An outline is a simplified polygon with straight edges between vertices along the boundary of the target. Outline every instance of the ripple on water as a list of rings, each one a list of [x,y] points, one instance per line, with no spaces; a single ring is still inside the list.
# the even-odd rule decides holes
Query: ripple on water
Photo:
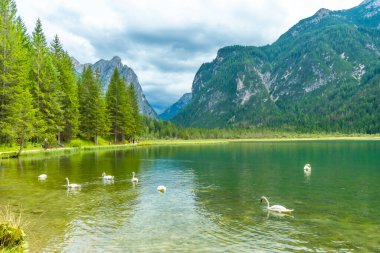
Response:
[[[8,161],[5,169],[0,170],[1,190],[0,204],[21,204],[29,226],[27,232],[31,252],[305,252],[330,252],[339,251],[377,252],[380,247],[379,233],[380,229],[378,211],[380,206],[379,175],[378,165],[380,160],[378,143],[304,143],[235,144],[203,148],[197,147],[143,149],[132,151],[91,152],[63,158],[25,160],[21,167],[19,162]],[[296,210],[292,217],[281,217],[265,212],[258,199],[263,193]],[[83,186],[81,191],[75,193],[67,192],[63,182],[66,176]],[[306,160],[312,162],[314,170],[306,184],[302,168]],[[100,175],[104,170],[115,176],[114,183],[104,185]],[[36,181],[36,176],[46,172],[50,177],[43,183]],[[136,172],[140,182],[134,186],[130,181],[132,171]],[[158,193],[155,188],[162,184],[169,190],[164,194]]]

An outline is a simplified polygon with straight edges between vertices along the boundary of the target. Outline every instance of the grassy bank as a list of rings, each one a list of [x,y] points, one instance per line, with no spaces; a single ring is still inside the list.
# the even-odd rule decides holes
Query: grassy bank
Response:
[[[311,134],[307,135],[282,134],[271,137],[270,136],[255,138],[217,139],[192,139],[188,140],[176,139],[164,140],[160,139],[152,140],[146,140],[131,144],[116,144],[118,145],[103,142],[98,145],[86,141],[76,140],[70,143],[65,147],[60,147],[45,149],[30,145],[25,148],[21,156],[27,156],[37,154],[52,154],[73,153],[90,150],[124,149],[148,146],[167,145],[196,145],[239,142],[246,142],[291,141],[314,141],[319,140],[323,141],[334,140],[380,140],[380,135],[325,135]],[[0,158],[10,158],[17,153],[18,147],[6,147],[0,146]]]

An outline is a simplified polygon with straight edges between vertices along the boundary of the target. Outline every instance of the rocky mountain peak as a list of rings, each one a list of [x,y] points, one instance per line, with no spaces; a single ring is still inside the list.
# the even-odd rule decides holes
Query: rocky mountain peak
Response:
[[[319,9],[317,12],[316,12],[314,16],[319,17],[323,17],[329,15],[331,12],[331,10],[324,8]]]
[[[120,63],[121,63],[121,58],[118,56],[114,56],[111,60],[111,62]]]
[[[118,68],[120,76],[124,78],[128,82],[126,83],[132,84],[136,91],[139,108],[141,113],[155,119],[159,117],[150,105],[145,96],[143,92],[137,76],[133,70],[129,67],[127,65],[123,65],[120,56],[115,56],[110,60],[106,60],[102,59],[98,61],[94,64],[81,64],[72,56],[72,61],[77,72],[80,73],[82,72],[84,66],[91,66],[94,71],[99,71],[100,75],[100,79],[104,86],[105,91],[107,88],[115,68]]]
[[[364,20],[368,20],[366,22],[369,20],[373,20],[369,22],[373,23],[371,24],[374,26],[378,29],[380,29],[379,21],[380,7],[380,0],[365,0],[360,4],[358,8],[359,10],[359,14],[361,18],[364,18]]]
[[[380,7],[380,0],[367,0],[363,1],[360,5],[362,6],[366,6],[366,8],[376,8]]]
[[[202,64],[193,81],[191,102],[171,120],[184,126],[217,128],[228,127],[284,127],[288,129],[301,129],[309,131],[315,127],[330,131],[353,131],[378,132],[380,128],[380,117],[373,108],[375,103],[371,99],[380,97],[378,86],[380,63],[379,45],[380,15],[379,6],[380,0],[366,0],[359,6],[345,10],[332,11],[322,8],[312,16],[300,21],[274,43],[263,47],[247,46],[230,46],[218,50],[217,57],[211,62]],[[371,122],[360,125],[366,115]]]

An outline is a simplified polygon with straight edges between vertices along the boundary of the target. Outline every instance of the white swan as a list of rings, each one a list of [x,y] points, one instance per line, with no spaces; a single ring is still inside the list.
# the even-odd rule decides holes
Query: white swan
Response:
[[[46,174],[42,174],[38,176],[38,180],[46,180],[47,179],[47,175]]]
[[[157,187],[157,191],[164,193],[166,192],[166,187],[162,185],[160,185]]]
[[[304,167],[304,171],[307,172],[311,172],[311,165],[310,164],[306,164]]]
[[[281,213],[289,213],[293,211],[293,209],[288,209],[285,207],[280,205],[276,205],[270,206],[269,203],[268,199],[264,196],[261,197],[261,202],[263,202],[263,199],[267,204],[267,210],[270,211]]]
[[[102,178],[105,180],[114,180],[114,176],[108,175],[107,176],[105,172],[102,173]]]
[[[132,172],[132,177],[131,181],[134,183],[138,183],[138,179],[139,178],[135,177],[135,172]]]
[[[77,189],[81,188],[81,185],[79,184],[74,184],[76,183],[72,184],[74,183],[70,184],[69,181],[69,180],[67,177],[65,178],[67,183],[66,185],[68,189]]]

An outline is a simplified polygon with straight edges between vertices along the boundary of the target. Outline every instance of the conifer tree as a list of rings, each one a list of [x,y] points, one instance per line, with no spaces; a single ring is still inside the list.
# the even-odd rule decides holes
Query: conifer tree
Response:
[[[30,72],[31,88],[34,99],[34,105],[37,110],[37,120],[38,133],[43,136],[39,140],[44,140],[51,144],[55,143],[58,135],[63,129],[64,123],[62,107],[60,103],[62,92],[60,88],[57,69],[53,65],[52,57],[47,47],[46,39],[42,29],[41,21],[38,19],[34,30],[32,34],[31,70]]]
[[[112,134],[114,135],[114,143],[117,143],[117,141],[123,141],[130,136],[132,136],[132,127],[133,123],[132,116],[132,110],[127,98],[128,97],[126,85],[124,81],[120,77],[119,72],[116,67],[111,78],[106,95],[106,99],[110,122]]]
[[[95,76],[92,70],[91,66],[83,69],[82,75],[79,81],[78,88],[80,119],[80,130],[82,136],[88,139],[94,139],[94,143],[97,145],[99,136],[105,135],[108,129],[108,124],[107,117],[105,100],[103,96],[103,89],[99,79],[99,77]]]
[[[7,120],[7,126],[3,129],[7,134],[11,140],[16,142],[19,146],[19,150],[17,156],[21,156],[20,155],[23,149],[25,143],[29,138],[33,136],[34,124],[35,110],[32,105],[33,101],[32,97],[27,87],[23,87],[19,84],[14,90],[13,101],[9,108],[9,112],[11,116]]]
[[[137,95],[134,88],[132,84],[130,84],[127,89],[128,94],[128,98],[131,108],[133,124],[132,129],[131,141],[134,142],[136,136],[140,135],[142,131],[142,124],[138,106]]]
[[[132,142],[134,138],[135,128],[135,124],[136,124],[133,112],[133,103],[132,98],[133,100],[133,95],[129,89],[131,86],[131,84],[128,84],[125,76],[123,76],[122,81],[120,85],[125,89],[125,93],[126,105],[123,112],[125,117],[125,123],[123,127],[123,132],[121,137],[123,141],[127,140],[130,142]]]
[[[56,35],[50,46],[54,66],[58,72],[59,88],[61,91],[60,101],[59,101],[63,108],[64,127],[62,133],[60,133],[59,140],[61,136],[63,141],[67,141],[76,136],[78,130],[79,124],[78,117],[79,115],[78,106],[79,108],[78,99],[77,87],[75,83],[74,67],[70,57],[63,49],[62,45],[57,35]]]
[[[21,153],[25,141],[31,137],[33,128],[35,111],[32,105],[32,98],[29,91],[28,80],[28,55],[25,47],[24,42],[28,40],[25,36],[24,31],[19,19],[15,16],[17,12],[14,0],[2,0],[0,3],[0,80],[1,84],[0,89],[0,137],[3,142],[12,142],[16,141],[20,147],[18,155]]]
[[[18,26],[20,30],[22,35],[22,39],[21,39],[23,47],[30,52],[31,50],[32,45],[31,44],[31,39],[28,33],[27,34],[27,29],[24,23],[21,18],[22,17],[18,17],[17,20]]]

